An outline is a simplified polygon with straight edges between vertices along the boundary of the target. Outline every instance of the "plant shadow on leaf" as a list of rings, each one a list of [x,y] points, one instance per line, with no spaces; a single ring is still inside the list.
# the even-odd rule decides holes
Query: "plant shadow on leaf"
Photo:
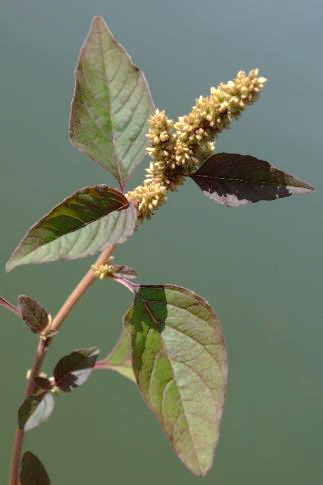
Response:
[[[132,362],[134,372],[139,390],[145,402],[157,417],[176,454],[193,474],[204,477],[212,465],[216,445],[218,441],[227,379],[227,361],[226,348],[220,323],[211,306],[202,298],[190,290],[174,285],[145,285],[138,288],[133,305],[125,316],[125,328],[131,338]]]
[[[146,319],[141,321],[136,320],[136,332],[141,333],[147,331],[147,326],[161,334],[165,327],[167,316],[168,315],[167,302],[165,291],[160,286],[156,286],[156,301],[146,300],[142,294],[145,287],[143,284],[135,298],[134,306],[142,306],[143,313],[146,315]],[[138,354],[139,358],[136,362],[136,368],[139,372],[142,367],[142,355]],[[147,285],[147,289],[151,290],[154,287],[151,285]]]

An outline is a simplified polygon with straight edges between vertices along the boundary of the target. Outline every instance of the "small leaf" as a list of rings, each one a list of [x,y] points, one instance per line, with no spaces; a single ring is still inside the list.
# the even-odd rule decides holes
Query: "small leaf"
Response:
[[[82,385],[89,377],[94,367],[99,354],[99,349],[95,347],[90,348],[85,348],[76,350],[61,359],[56,366],[54,370],[54,376],[56,385],[64,392],[69,392]]]
[[[116,42],[104,21],[101,17],[94,17],[89,33],[81,50],[75,74],[75,89],[70,120],[70,131],[71,141],[76,148],[85,153],[100,164],[116,177],[122,188],[132,172],[145,156],[146,136],[148,129],[148,120],[154,108],[147,82],[143,74],[131,61],[129,56],[121,45]]]
[[[225,153],[220,153],[210,157],[200,169],[191,176],[201,189],[205,195],[215,201],[228,207],[237,207],[251,203],[262,201],[269,201],[297,194],[303,194],[315,190],[312,186],[305,182],[297,179],[290,175],[279,170],[268,163],[251,156]]]
[[[18,316],[21,317],[20,311],[12,304],[8,301],[1,297],[0,298],[0,306],[4,307],[5,308],[13,313]]]
[[[134,232],[136,221],[136,210],[120,192],[105,185],[98,185],[78,190],[55,207],[29,230],[7,263],[6,270],[9,271],[18,265],[47,262],[62,259],[75,259],[91,255],[109,245],[123,242]]]
[[[113,270],[112,268],[113,274],[113,275],[118,277],[119,276],[124,277],[130,279],[134,279],[138,277],[138,273],[132,268],[128,266],[124,265],[113,265]]]
[[[21,485],[50,485],[50,481],[48,475],[44,466],[36,456],[28,451],[23,454],[20,475],[20,481]]]
[[[34,383],[38,391],[39,390],[50,391],[54,387],[51,381],[47,378],[46,378],[38,376],[34,378]]]
[[[137,383],[144,400],[158,418],[176,453],[190,471],[199,476],[204,476],[211,467],[215,448],[218,440],[226,387],[227,373],[227,358],[224,340],[219,320],[208,303],[190,290],[173,285],[162,285],[158,286],[141,286],[137,292],[133,306],[125,317],[125,327],[131,336],[132,361]]]
[[[52,394],[48,392],[42,392],[44,393],[34,394],[28,397],[23,403],[19,409],[18,414],[18,420],[19,428],[25,431],[29,431],[34,428],[41,424],[47,420],[51,414],[54,408],[54,398]]]
[[[130,341],[128,334],[123,330],[123,331],[117,343],[111,352],[103,359],[96,364],[96,368],[101,369],[109,369],[114,370],[125,377],[134,382],[136,381],[132,367]]]
[[[23,319],[32,332],[37,333],[41,333],[45,329],[49,322],[48,313],[41,305],[38,301],[24,295],[20,295],[18,298],[18,307],[21,313]]]

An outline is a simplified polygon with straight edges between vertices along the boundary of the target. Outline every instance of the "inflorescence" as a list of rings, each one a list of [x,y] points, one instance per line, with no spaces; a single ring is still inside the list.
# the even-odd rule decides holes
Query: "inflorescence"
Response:
[[[164,111],[156,110],[149,120],[149,131],[147,135],[149,141],[147,152],[152,159],[143,184],[127,194],[128,199],[136,203],[139,221],[149,217],[167,200],[167,191],[175,191],[184,181],[186,177],[194,173],[209,157],[215,149],[215,141],[217,134],[228,128],[232,120],[237,119],[246,106],[256,101],[264,84],[266,79],[258,76],[260,70],[254,69],[247,74],[243,71],[239,71],[235,79],[226,83],[222,83],[216,88],[212,86],[209,97],[199,97],[189,114],[181,117],[175,122],[167,117]]]

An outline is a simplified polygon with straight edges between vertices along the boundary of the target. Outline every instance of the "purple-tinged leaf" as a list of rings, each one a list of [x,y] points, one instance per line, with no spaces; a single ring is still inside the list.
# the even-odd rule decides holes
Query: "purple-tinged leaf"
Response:
[[[205,195],[215,201],[228,207],[237,207],[251,203],[262,201],[270,201],[296,194],[302,194],[315,190],[311,185],[292,176],[270,165],[269,163],[248,155],[221,153],[210,157],[191,177],[202,190]]]
[[[119,276],[122,277],[129,279],[134,279],[138,277],[138,273],[132,268],[128,266],[124,265],[113,265],[112,271],[114,276],[119,277]]]
[[[55,261],[61,259],[76,259],[91,255],[111,244],[122,243],[133,233],[136,223],[136,210],[128,201],[122,193],[105,185],[97,185],[78,190],[55,207],[29,230],[8,261],[6,268],[7,272],[19,265]]]
[[[5,308],[13,313],[18,316],[21,317],[21,315],[17,307],[16,307],[8,301],[1,297],[0,298],[0,306],[4,307]]]
[[[44,422],[48,419],[52,412],[54,408],[54,399],[53,395],[49,392],[42,392],[40,393],[34,394],[25,399],[18,412],[18,422],[19,428],[25,430],[23,431],[28,431],[36,427]]]
[[[129,336],[124,329],[117,343],[110,353],[103,359],[97,362],[95,369],[108,369],[113,370],[117,372],[132,381],[136,382],[132,366],[130,340]]]
[[[158,418],[175,452],[191,472],[199,476],[205,476],[212,464],[215,450],[218,441],[226,388],[227,372],[227,357],[225,344],[220,323],[212,308],[204,299],[187,289],[173,285],[147,285],[138,287],[133,305],[125,316],[125,329],[130,333],[133,368],[139,390],[144,400]]]
[[[20,295],[18,298],[18,307],[20,311],[22,318],[33,333],[41,333],[47,326],[49,322],[49,318],[47,312],[38,301],[24,295]]]
[[[24,453],[22,460],[20,474],[20,485],[50,485],[50,481],[48,475],[44,466],[40,461],[37,456],[32,453],[28,451]]]
[[[75,73],[75,89],[70,120],[70,137],[73,145],[96,161],[116,177],[122,188],[132,172],[145,156],[146,136],[148,129],[148,120],[154,108],[147,82],[143,74],[133,63],[123,47],[117,43],[104,21],[101,17],[95,17],[92,22],[89,33],[81,50]]]
[[[80,386],[88,379],[94,367],[99,354],[99,349],[95,347],[90,348],[85,348],[76,350],[61,359],[57,364],[54,370],[54,375],[56,386],[58,386],[62,391],[67,392],[71,391]]]
[[[47,378],[46,378],[38,376],[34,378],[34,383],[36,387],[36,392],[38,392],[38,390],[49,391],[54,387],[53,383]]]

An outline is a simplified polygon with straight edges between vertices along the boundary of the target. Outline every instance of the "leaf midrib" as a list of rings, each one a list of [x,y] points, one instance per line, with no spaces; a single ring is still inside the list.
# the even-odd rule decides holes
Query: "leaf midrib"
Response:
[[[197,178],[213,180],[217,180],[233,182],[239,183],[247,185],[269,185],[275,187],[283,187],[285,188],[290,187],[294,187],[293,185],[283,184],[277,184],[273,182],[267,181],[261,180],[263,181],[256,182],[246,181],[246,180],[227,177],[205,175],[199,174],[194,174],[193,178]],[[302,188],[304,187],[299,187]]]
[[[116,168],[117,172],[117,179],[121,188],[122,188],[122,182],[120,165],[120,161],[118,160],[114,133],[113,120],[111,106],[111,101],[108,78],[106,68],[103,49],[103,44],[102,35],[105,32],[101,30],[101,26],[99,23],[98,32],[99,44],[100,54],[102,66],[102,70],[104,75],[106,92],[108,100],[107,110],[109,114],[111,122],[112,133],[111,134],[112,138],[112,142],[114,147]],[[112,38],[110,32],[108,31],[109,40],[113,43],[116,42]],[[118,63],[121,63],[120,59]],[[113,49],[114,46],[110,48]]]
[[[115,212],[119,212],[121,210],[117,209],[116,209],[98,218],[88,222],[84,223],[77,228],[62,234],[59,236],[51,240],[39,245],[37,249],[42,246],[47,245],[56,241],[58,241],[62,238],[70,234],[72,234],[81,230],[90,225],[100,221]],[[30,236],[30,239],[34,239],[39,241],[41,240],[40,236]],[[71,219],[79,220],[77,218],[71,217]],[[35,230],[37,229],[41,229],[40,226],[39,228],[35,228]]]

